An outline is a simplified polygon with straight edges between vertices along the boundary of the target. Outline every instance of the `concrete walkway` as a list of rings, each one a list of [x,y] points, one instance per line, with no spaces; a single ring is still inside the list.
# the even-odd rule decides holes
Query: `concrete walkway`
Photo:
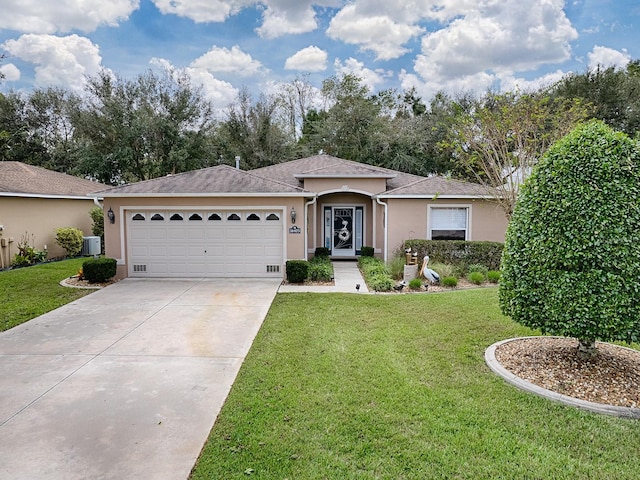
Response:
[[[111,479],[178,480],[187,478],[195,462],[278,289],[280,279],[262,280],[248,279],[144,280],[126,279],[0,334],[0,480],[58,480]]]
[[[334,270],[334,286],[320,286],[298,285],[291,284],[281,285],[278,291],[281,293],[286,292],[303,292],[326,293],[336,292],[353,293],[369,293],[366,285],[360,272],[356,261],[333,261],[332,263]],[[360,288],[356,289],[357,284]]]

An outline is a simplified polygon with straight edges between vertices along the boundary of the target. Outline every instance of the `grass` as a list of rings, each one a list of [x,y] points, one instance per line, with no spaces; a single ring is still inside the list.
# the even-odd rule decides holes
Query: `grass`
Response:
[[[638,455],[640,428],[638,422],[585,412],[528,394],[506,384],[486,367],[483,358],[485,347],[501,339],[534,333],[502,316],[497,305],[497,288],[491,288],[425,295],[278,294],[193,471],[191,479],[237,479],[249,477],[267,479],[498,479],[640,479]]]
[[[59,286],[59,282],[65,278],[73,275],[80,269],[85,258],[78,258],[63,261],[47,263],[34,266],[0,272],[0,331],[4,331],[83,296],[91,292],[90,291]]]

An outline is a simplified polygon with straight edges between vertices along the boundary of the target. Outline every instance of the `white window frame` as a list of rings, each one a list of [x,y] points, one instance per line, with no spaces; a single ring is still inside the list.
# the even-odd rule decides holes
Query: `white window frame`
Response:
[[[469,204],[436,204],[434,205],[429,205],[427,213],[427,234],[426,238],[430,240],[432,239],[432,222],[433,216],[432,211],[439,209],[466,209],[466,221],[465,236],[464,240],[468,241],[471,240],[471,232],[472,206]]]

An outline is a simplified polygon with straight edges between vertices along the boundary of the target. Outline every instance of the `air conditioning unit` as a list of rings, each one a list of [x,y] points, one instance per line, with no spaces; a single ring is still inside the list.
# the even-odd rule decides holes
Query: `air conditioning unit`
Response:
[[[101,254],[101,240],[99,236],[89,236],[87,237],[83,237],[83,241],[82,256],[97,256]]]

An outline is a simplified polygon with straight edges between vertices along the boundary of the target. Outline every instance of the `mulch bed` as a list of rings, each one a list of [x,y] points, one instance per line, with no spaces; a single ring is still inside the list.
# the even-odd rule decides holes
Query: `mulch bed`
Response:
[[[584,361],[577,357],[578,341],[574,339],[551,337],[520,338],[503,344],[495,350],[496,359],[505,368],[520,378],[538,386],[570,397],[597,403],[623,407],[640,408],[640,351],[630,349],[608,343],[596,342],[598,354],[592,360]]]

